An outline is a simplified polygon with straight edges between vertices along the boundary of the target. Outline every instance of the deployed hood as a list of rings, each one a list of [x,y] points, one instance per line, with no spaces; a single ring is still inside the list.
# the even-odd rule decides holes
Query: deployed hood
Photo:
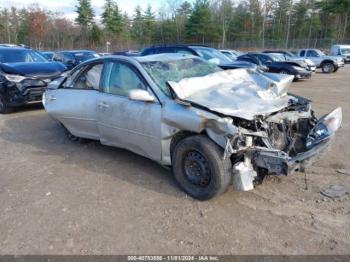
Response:
[[[66,66],[61,63],[57,62],[32,62],[28,63],[0,63],[0,69],[4,72],[8,74],[13,74],[26,76],[41,77],[49,77],[54,76],[60,74],[66,70],[67,70]]]
[[[211,110],[222,114],[241,118],[249,120],[253,120],[258,115],[267,115],[280,110],[288,106],[290,100],[295,98],[287,94],[287,89],[293,80],[293,76],[277,74],[267,73],[262,74],[244,69],[236,69],[217,72],[203,77],[197,77],[184,79],[178,82],[168,82],[171,88],[179,99],[201,105]]]

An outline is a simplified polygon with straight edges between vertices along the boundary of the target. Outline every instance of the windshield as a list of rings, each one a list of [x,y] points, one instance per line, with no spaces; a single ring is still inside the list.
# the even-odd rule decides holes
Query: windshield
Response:
[[[233,62],[227,57],[219,51],[215,49],[211,48],[201,47],[192,47],[200,56],[201,57],[209,62],[219,65],[229,64]]]
[[[341,51],[342,54],[350,54],[350,48],[342,48]]]
[[[196,58],[188,58],[184,59],[164,61],[154,61],[141,63],[143,67],[152,78],[155,82],[166,95],[170,95],[167,86],[167,82],[170,81],[178,82],[184,78],[201,77],[215,72],[222,71],[222,69],[213,64],[205,62],[200,59]]]
[[[79,53],[74,53],[74,56],[79,63],[83,62],[90,59],[98,57],[97,53],[91,52],[77,52]]]
[[[8,63],[35,62],[48,62],[48,60],[43,56],[39,53],[33,50],[27,49],[29,50],[23,49],[15,49],[8,48],[4,49],[0,49],[0,62],[3,63]]]
[[[282,62],[286,61],[286,59],[284,55],[279,53],[270,53],[269,55],[274,61],[278,62]]]

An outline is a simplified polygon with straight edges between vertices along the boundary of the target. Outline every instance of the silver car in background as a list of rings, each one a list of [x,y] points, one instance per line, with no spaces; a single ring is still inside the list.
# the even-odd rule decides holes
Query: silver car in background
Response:
[[[46,111],[66,128],[71,138],[85,138],[99,140],[103,144],[127,149],[172,168],[175,178],[182,189],[194,198],[205,200],[224,192],[231,183],[238,190],[249,190],[254,188],[253,182],[260,181],[267,174],[286,175],[296,171],[302,171],[308,162],[328,145],[332,137],[341,124],[342,114],[340,107],[318,120],[314,115],[309,100],[288,93],[287,89],[294,77],[280,74],[260,73],[244,69],[224,70],[195,56],[178,54],[162,54],[142,57],[109,56],[88,61],[73,69],[68,76],[51,83],[48,90],[42,98]]]

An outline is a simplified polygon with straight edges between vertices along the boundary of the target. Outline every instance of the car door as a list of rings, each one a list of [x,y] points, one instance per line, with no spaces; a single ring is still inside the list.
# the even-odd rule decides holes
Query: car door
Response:
[[[66,127],[70,132],[76,136],[81,137],[95,139],[99,139],[99,134],[97,122],[97,98],[99,94],[99,88],[103,65],[102,61],[97,63],[93,63],[73,72],[71,76],[67,78],[60,88],[52,90],[48,90],[45,95],[45,109]]]
[[[315,50],[307,50],[306,54],[306,58],[308,58],[312,60],[316,65],[318,67],[319,67],[323,59]]]
[[[146,90],[154,96],[149,87],[141,75],[135,67],[128,63],[114,60],[106,63],[101,87],[103,91],[99,97],[98,102],[98,124],[102,143],[128,149],[139,154],[155,160],[161,160],[161,105],[157,99],[153,102],[138,101],[129,99],[128,95],[131,90],[140,89]]]

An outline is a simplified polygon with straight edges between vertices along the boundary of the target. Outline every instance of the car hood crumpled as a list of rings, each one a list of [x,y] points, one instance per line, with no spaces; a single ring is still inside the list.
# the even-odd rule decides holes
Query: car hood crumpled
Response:
[[[258,115],[267,115],[280,110],[288,106],[290,100],[295,98],[287,94],[287,90],[293,79],[293,76],[279,74],[265,73],[260,73],[243,69],[230,70],[222,71],[201,77],[187,78],[177,82],[168,82],[175,94],[179,99],[197,104],[205,107],[211,110],[222,114],[241,118],[249,120],[253,120]]]

